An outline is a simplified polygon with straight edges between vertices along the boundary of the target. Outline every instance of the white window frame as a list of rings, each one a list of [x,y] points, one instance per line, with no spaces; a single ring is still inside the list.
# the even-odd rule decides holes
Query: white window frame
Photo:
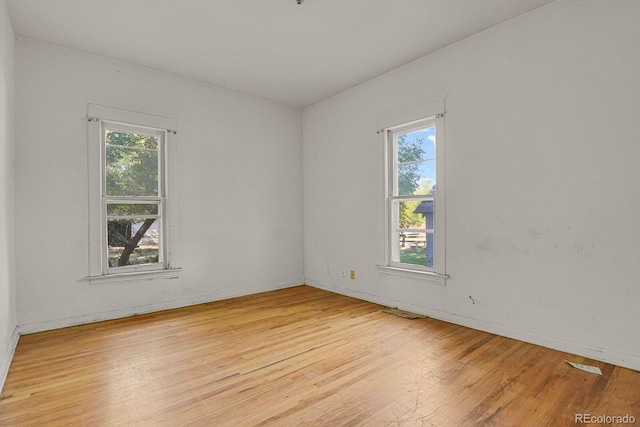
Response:
[[[108,230],[107,223],[109,219],[116,219],[107,213],[107,206],[112,203],[127,204],[156,204],[159,210],[156,216],[159,238],[159,258],[157,263],[114,267],[109,266],[105,243],[101,244],[103,264],[103,270],[108,274],[158,270],[164,270],[166,265],[164,255],[166,251],[164,219],[166,215],[164,207],[166,198],[165,193],[165,150],[168,131],[159,129],[101,120],[101,152],[102,156],[100,172],[101,178],[102,218],[103,216],[101,236],[108,240]],[[110,196],[106,194],[106,164],[104,157],[106,150],[106,131],[119,131],[156,137],[158,142],[158,195],[153,197],[129,196]],[[126,217],[118,216],[120,218],[127,219]]]
[[[176,259],[176,206],[174,202],[176,185],[175,178],[169,179],[175,155],[177,121],[173,119],[93,104],[89,104],[87,113],[88,127],[89,217],[89,275],[87,279],[92,283],[106,283],[178,277],[180,268],[175,267]],[[159,137],[159,194],[155,197],[112,197],[106,195],[105,152],[105,133],[107,129],[138,133]],[[158,205],[159,249],[159,263],[113,267],[108,266],[107,245],[107,206],[109,202],[136,203],[152,203]]]
[[[444,102],[437,102],[379,119],[378,123],[382,125],[379,131],[384,137],[385,203],[385,259],[384,264],[378,266],[387,274],[405,276],[422,279],[432,283],[444,285],[447,277],[446,270],[446,216],[445,145]],[[404,196],[398,195],[397,174],[397,151],[395,145],[395,139],[397,135],[432,126],[436,127],[436,180],[437,190],[435,194],[411,196]],[[430,267],[399,262],[399,247],[398,249],[399,228],[398,219],[394,209],[394,203],[409,200],[434,200],[434,266]],[[424,232],[426,230],[414,230]]]

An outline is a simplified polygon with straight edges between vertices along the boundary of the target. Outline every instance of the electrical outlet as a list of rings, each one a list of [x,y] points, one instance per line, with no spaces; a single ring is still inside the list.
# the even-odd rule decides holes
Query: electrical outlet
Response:
[[[350,270],[350,279],[354,280],[356,276],[355,277],[355,273],[356,275],[355,270]]]

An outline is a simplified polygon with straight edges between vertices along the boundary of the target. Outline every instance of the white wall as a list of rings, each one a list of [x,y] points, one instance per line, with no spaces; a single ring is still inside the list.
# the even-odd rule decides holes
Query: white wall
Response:
[[[0,391],[4,382],[18,337],[16,326],[16,313],[15,286],[13,270],[13,154],[13,89],[14,67],[14,35],[4,0],[0,0]]]
[[[15,154],[16,270],[18,321],[22,333],[224,298],[303,283],[302,226],[302,112],[298,109],[208,86],[114,61],[19,38],[16,44]],[[88,275],[87,122],[83,119],[87,111],[87,102],[174,118],[178,120],[177,150],[179,264],[183,269],[180,279],[91,286],[84,278]]]
[[[640,290],[637,267],[640,250],[640,131],[640,1],[562,0],[452,46],[304,110],[305,274],[307,283],[327,289],[607,361],[640,370]],[[376,133],[377,118],[446,98],[447,268],[450,277],[445,287],[383,274],[375,266],[384,262],[383,140]],[[343,270],[356,269],[356,281],[341,277]]]

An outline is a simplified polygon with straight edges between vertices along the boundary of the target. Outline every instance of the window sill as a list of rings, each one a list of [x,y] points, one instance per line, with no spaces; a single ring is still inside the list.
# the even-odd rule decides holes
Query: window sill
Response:
[[[85,277],[91,285],[119,283],[145,281],[160,279],[174,279],[178,278],[182,268],[173,268],[164,270],[144,271],[109,274]]]
[[[425,271],[421,271],[380,265],[375,266],[385,274],[410,278],[418,279],[429,283],[443,286],[446,285],[446,279],[450,276],[437,273]]]

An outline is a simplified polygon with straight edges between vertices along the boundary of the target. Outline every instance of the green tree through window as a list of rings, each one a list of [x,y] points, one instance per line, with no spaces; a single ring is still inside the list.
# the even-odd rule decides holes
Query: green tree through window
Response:
[[[423,140],[420,136],[414,139],[408,139],[406,134],[398,136],[397,146],[398,154],[398,163],[402,164],[398,171],[398,194],[406,195],[415,194],[417,189],[421,186],[421,180],[422,176],[419,169],[419,162],[426,153],[422,148]],[[401,203],[399,223],[402,228],[407,228],[420,225],[423,220],[422,215],[414,213],[420,201],[411,202],[409,201]],[[418,194],[427,194],[430,188],[423,193]],[[422,183],[422,185],[428,185],[428,183]],[[404,232],[402,236],[404,239]]]
[[[158,237],[147,236],[150,243],[143,248],[139,247],[141,241],[147,234],[160,217],[159,206],[160,202],[160,138],[154,135],[105,129],[105,195],[107,199],[107,231],[109,251],[109,267],[154,263],[159,261],[159,250]]]

